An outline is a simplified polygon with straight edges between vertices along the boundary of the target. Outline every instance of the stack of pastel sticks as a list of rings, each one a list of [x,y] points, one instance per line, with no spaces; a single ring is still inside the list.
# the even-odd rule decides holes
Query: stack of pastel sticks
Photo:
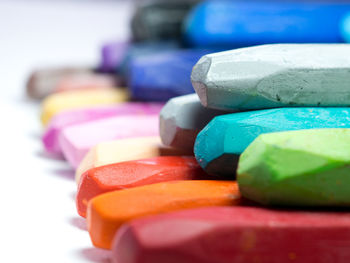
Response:
[[[102,51],[102,65],[96,69],[68,68],[35,71],[28,82],[28,94],[36,98],[43,98],[41,119],[46,128],[42,141],[47,152],[64,157],[76,171],[77,192],[76,203],[78,215],[86,218],[89,233],[94,246],[112,250],[112,261],[118,263],[213,263],[350,262],[350,212],[343,209],[350,207],[350,44],[339,44],[350,39],[350,4],[329,3],[217,1],[152,1],[139,6],[132,21],[133,41],[107,44]],[[124,83],[128,88],[114,88]]]

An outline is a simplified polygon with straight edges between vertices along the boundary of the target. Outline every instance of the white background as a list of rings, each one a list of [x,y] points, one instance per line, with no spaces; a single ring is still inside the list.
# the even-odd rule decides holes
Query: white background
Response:
[[[29,73],[34,67],[56,65],[96,65],[99,60],[99,48],[103,42],[118,39],[125,39],[129,37],[128,23],[133,6],[128,1],[58,1],[0,0],[0,161],[0,262],[57,262],[61,263],[72,262],[108,262],[108,252],[93,248],[85,227],[85,221],[76,214],[74,198],[76,190],[72,169],[62,160],[55,160],[46,155],[40,141],[42,130],[39,120],[39,104],[26,98],[24,84]]]

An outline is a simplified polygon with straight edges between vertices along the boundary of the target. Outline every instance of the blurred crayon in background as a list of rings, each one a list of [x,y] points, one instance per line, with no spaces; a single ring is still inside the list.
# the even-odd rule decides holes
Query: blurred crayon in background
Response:
[[[159,1],[144,1],[139,4],[132,19],[131,26],[134,41],[139,42],[149,41],[180,40],[182,39],[182,25],[184,20],[191,9],[200,0],[170,0],[164,1],[157,0]]]
[[[134,99],[149,101],[166,101],[171,98],[192,93],[195,93],[189,77],[191,73],[193,65],[204,55],[213,52],[214,50],[183,49],[181,50],[177,50],[165,52],[160,52],[156,54],[152,54],[135,58],[130,61],[130,71],[128,77],[128,85],[131,95]]]
[[[120,87],[125,85],[130,89],[131,99],[149,101],[165,101],[173,97],[188,94],[194,92],[189,79],[193,67],[200,57],[206,54],[235,48],[270,43],[338,43],[350,41],[350,4],[345,1],[340,2],[310,1],[305,2],[296,0],[287,2],[262,0],[258,1],[238,1],[217,0],[201,1],[191,0],[169,1],[156,0],[152,1],[141,1],[136,4],[134,14],[130,22],[131,36],[129,40],[108,42],[101,47],[100,62],[94,69],[88,68],[74,68],[67,66],[60,68],[42,70],[33,73],[28,82],[27,91],[30,97],[40,99],[52,93],[64,90]]]
[[[187,18],[184,28],[184,35],[188,44],[195,47],[221,46],[231,48],[273,43],[335,43],[344,42],[345,38],[342,34],[341,25],[346,13],[350,11],[349,4],[342,3],[301,2],[290,1],[286,2],[280,1],[205,1],[197,5],[191,12]]]
[[[118,64],[119,66],[122,62],[129,46],[129,42],[127,41],[117,41],[113,42],[109,42],[102,46],[101,51],[101,60],[99,68],[101,72],[107,72],[114,73],[116,70]]]

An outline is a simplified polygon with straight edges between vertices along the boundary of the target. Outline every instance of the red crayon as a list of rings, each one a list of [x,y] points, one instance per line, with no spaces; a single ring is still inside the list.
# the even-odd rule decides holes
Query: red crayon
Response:
[[[175,180],[184,180],[207,179],[211,179],[201,168],[194,157],[168,156],[158,157],[133,161],[122,162],[90,169],[82,175],[79,185],[76,200],[77,209],[79,214],[85,218],[86,214],[87,204],[89,200],[98,195],[108,192],[128,188],[150,184]]]
[[[132,221],[121,228],[114,239],[112,259],[114,263],[217,263],[326,263],[350,263],[350,213],[340,212],[327,212],[283,211],[252,207],[236,207],[216,207],[187,210],[149,217]]]

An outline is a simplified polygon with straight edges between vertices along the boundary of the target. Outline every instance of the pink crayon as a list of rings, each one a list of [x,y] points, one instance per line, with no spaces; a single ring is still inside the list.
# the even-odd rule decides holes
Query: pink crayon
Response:
[[[112,249],[112,263],[152,263],[156,262],[169,263],[179,262],[184,263],[251,263],[255,262],[264,263],[312,263],[329,262],[346,263],[350,262],[350,212],[283,211],[260,208],[235,206],[237,207],[216,207],[187,210],[135,220],[123,226],[116,235]]]
[[[68,111],[57,114],[51,121],[46,130],[42,138],[43,143],[45,148],[47,152],[55,154],[59,154],[62,152],[59,143],[59,137],[63,129],[76,124],[80,124],[96,120],[117,116],[129,115],[133,114],[137,115],[158,114],[162,108],[164,104],[156,103],[145,103],[130,102],[111,106],[105,106],[82,109]]]
[[[59,137],[59,143],[65,158],[74,168],[76,168],[89,150],[98,143],[106,141],[136,137],[147,136],[155,136],[159,135],[159,118],[157,114],[151,115],[127,115],[107,118],[86,123],[71,126],[64,129]]]

